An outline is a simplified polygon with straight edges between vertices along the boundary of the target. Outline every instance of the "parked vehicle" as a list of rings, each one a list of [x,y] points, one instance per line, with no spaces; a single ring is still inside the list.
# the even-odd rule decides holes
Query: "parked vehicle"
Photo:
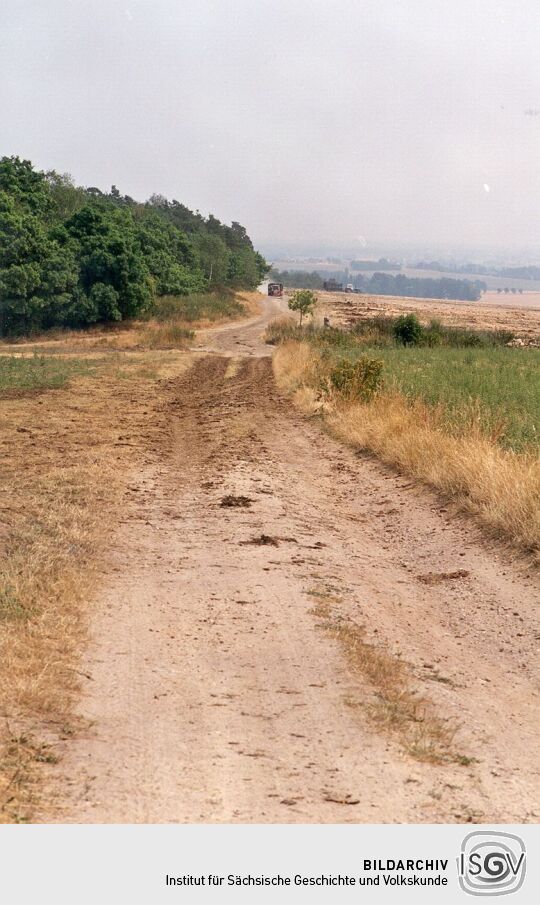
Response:
[[[268,295],[270,296],[283,297],[283,284],[275,282],[268,282]]]
[[[345,290],[346,293],[350,293],[354,292],[354,288],[353,284],[350,283],[346,285]]]
[[[324,281],[323,286],[324,290],[331,291],[343,291],[343,283],[338,283],[335,279],[331,278],[331,279]]]

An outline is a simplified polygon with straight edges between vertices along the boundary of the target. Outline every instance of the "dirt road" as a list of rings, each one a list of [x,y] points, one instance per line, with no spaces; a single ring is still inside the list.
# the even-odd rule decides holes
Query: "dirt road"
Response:
[[[43,819],[73,822],[338,822],[535,821],[540,815],[538,674],[535,670],[540,632],[533,580],[524,567],[487,548],[470,525],[457,522],[440,500],[376,463],[349,451],[323,433],[317,422],[301,416],[274,388],[268,351],[260,337],[266,321],[280,309],[270,300],[263,318],[205,333],[192,370],[166,383],[161,406],[166,429],[161,449],[131,483],[122,530],[114,541],[103,589],[95,603],[91,642],[80,669],[88,677],[80,709],[90,728],[68,743],[54,777],[57,808]],[[446,763],[423,762],[403,748],[399,735],[369,718],[378,689],[353,666],[339,637],[327,631],[319,602],[331,608],[334,625],[364,625],[366,642],[396,663],[405,661],[413,683],[443,724],[456,727]]]

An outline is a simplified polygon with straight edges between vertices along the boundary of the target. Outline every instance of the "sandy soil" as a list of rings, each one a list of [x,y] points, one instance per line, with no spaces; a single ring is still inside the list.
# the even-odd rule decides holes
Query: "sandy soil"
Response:
[[[540,343],[540,309],[522,304],[522,297],[514,304],[507,304],[487,296],[481,301],[475,303],[385,296],[374,296],[325,292],[316,292],[320,302],[317,308],[317,317],[320,321],[325,316],[330,317],[331,324],[336,326],[352,324],[361,317],[371,317],[382,315],[394,316],[414,311],[425,324],[432,319],[440,319],[444,324],[467,326],[475,329],[508,330],[527,342]]]
[[[166,430],[130,484],[121,531],[114,540],[102,590],[95,602],[91,641],[80,668],[87,678],[80,710],[89,730],[64,744],[63,759],[49,776],[57,806],[40,819],[68,822],[522,822],[540,818],[538,656],[540,633],[536,588],[525,566],[486,546],[470,523],[457,521],[439,499],[373,461],[354,454],[323,433],[317,422],[301,416],[276,390],[261,333],[267,320],[282,310],[283,303],[267,299],[263,316],[201,335],[193,369],[164,381],[161,411]],[[403,750],[398,739],[371,724],[366,707],[377,692],[350,665],[341,647],[321,626],[314,601],[332,589],[335,617],[364,625],[369,642],[408,663],[419,692],[429,698],[440,717],[458,726],[452,746],[464,763],[420,763]],[[230,497],[244,497],[244,505],[222,505]]]

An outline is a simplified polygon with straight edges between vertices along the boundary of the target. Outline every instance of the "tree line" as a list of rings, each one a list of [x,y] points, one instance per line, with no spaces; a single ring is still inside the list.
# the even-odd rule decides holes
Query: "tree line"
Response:
[[[76,327],[137,317],[151,310],[154,300],[161,295],[184,295],[220,288],[256,288],[269,269],[263,257],[256,251],[244,227],[235,221],[228,227],[212,215],[206,218],[177,201],[156,194],[141,204],[112,186],[108,194],[95,187],[77,187],[69,175],[35,170],[30,161],[14,157],[0,158],[0,335],[19,334],[56,327]]]
[[[358,271],[368,271],[372,272],[378,268],[387,271],[400,271],[402,266],[399,262],[391,261],[384,257],[377,260],[379,261],[367,260],[354,260],[350,262],[350,269]]]
[[[420,261],[414,265],[416,269],[453,273],[466,273],[529,280],[540,280],[540,267],[534,265],[510,266],[499,267],[477,264],[470,262],[462,265],[452,264],[444,264],[438,261]]]
[[[485,282],[477,280],[457,279],[443,277],[439,279],[429,278],[411,278],[402,274],[392,275],[385,273],[374,273],[370,279],[356,277],[354,283],[356,289],[374,295],[389,295],[409,297],[477,301],[487,287]]]
[[[315,271],[309,273],[305,271],[295,270],[286,270],[282,271],[272,268],[269,274],[270,279],[283,283],[284,286],[291,288],[322,289],[324,280],[319,273]]]
[[[392,274],[377,272],[368,277],[358,274],[353,277],[344,271],[325,272],[324,277],[316,271],[310,273],[299,271],[279,271],[273,268],[270,278],[278,280],[289,288],[323,289],[324,278],[333,278],[339,283],[343,284],[351,281],[356,291],[374,295],[388,295],[409,297],[476,301],[487,288],[485,282],[477,280],[457,279],[443,277],[439,279],[429,278],[409,278],[402,274]]]

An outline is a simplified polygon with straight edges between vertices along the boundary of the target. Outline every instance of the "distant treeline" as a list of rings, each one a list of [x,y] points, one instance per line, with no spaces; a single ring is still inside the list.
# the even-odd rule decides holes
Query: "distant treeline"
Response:
[[[374,273],[370,279],[356,277],[354,282],[355,288],[367,293],[377,295],[389,295],[409,297],[464,300],[476,301],[487,288],[483,281],[474,281],[463,279],[442,278],[438,279],[428,278],[411,278],[402,274],[392,275],[385,273]]]
[[[294,270],[286,270],[282,271],[272,268],[269,275],[270,279],[280,282],[287,287],[294,288],[323,289],[323,279],[318,272],[314,271],[310,273],[304,271]]]
[[[471,262],[461,265],[444,264],[438,261],[420,261],[415,265],[415,269],[420,269],[443,272],[454,273],[471,273],[489,276],[529,280],[540,280],[540,267],[531,265],[512,267],[498,267],[476,264]]]
[[[98,322],[118,321],[148,312],[157,296],[196,293],[219,287],[255,288],[269,269],[262,256],[255,251],[245,228],[235,221],[229,227],[211,215],[207,219],[179,202],[156,194],[143,204],[120,192],[114,185],[107,194],[94,187],[76,187],[69,175],[35,170],[30,162],[14,157],[0,158],[0,335],[23,333],[60,326],[79,327]]]
[[[343,271],[325,272],[324,277],[318,272],[307,273],[300,271],[283,271],[271,270],[271,277],[292,288],[322,289],[324,280],[331,278],[342,284],[351,283],[357,291],[374,295],[392,295],[396,296],[476,301],[487,288],[484,281],[446,278],[435,279],[431,278],[409,278],[402,274],[393,275],[376,271],[370,278],[357,274],[352,278]]]
[[[377,270],[392,271],[397,271],[401,270],[401,264],[397,262],[393,262],[385,258],[379,258],[379,261],[367,260],[354,260],[350,262],[351,269],[357,271],[373,271]]]

